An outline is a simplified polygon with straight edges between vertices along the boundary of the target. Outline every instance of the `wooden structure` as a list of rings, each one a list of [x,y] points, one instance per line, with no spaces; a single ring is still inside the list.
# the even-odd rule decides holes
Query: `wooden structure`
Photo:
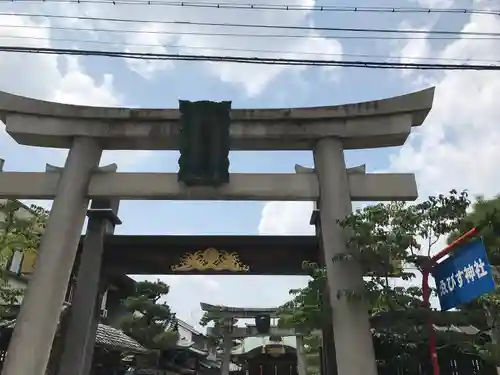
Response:
[[[428,353],[428,345],[425,332],[428,316],[427,310],[416,310],[410,313],[403,311],[386,312],[378,314],[371,319],[374,346],[379,375],[433,375],[433,370]],[[496,367],[470,352],[461,345],[454,345],[454,343],[474,342],[478,344],[485,343],[491,340],[483,310],[479,310],[475,312],[449,311],[433,311],[434,327],[437,333],[438,345],[438,357],[441,375],[498,375]],[[406,337],[406,341],[402,341],[401,337]]]
[[[252,350],[244,352],[236,356],[235,361],[242,364],[243,369],[242,371],[249,375],[298,375],[297,368],[297,353],[295,348],[291,346],[279,343],[275,343],[267,341],[265,344],[254,348]]]
[[[379,341],[375,336],[374,344],[377,361],[378,375],[433,375],[433,370],[429,359],[428,350],[428,346],[425,342],[411,348],[407,346],[403,348]],[[438,356],[441,375],[498,375],[497,370],[495,366],[487,362],[476,356],[462,352],[453,347],[438,349]]]
[[[304,261],[311,262],[318,262],[321,255],[319,251],[318,240],[315,236],[164,236],[144,236],[114,235],[105,237],[104,248],[103,265],[107,272],[119,274],[213,274],[221,275],[226,274],[259,275],[295,275],[306,274],[302,266]]]

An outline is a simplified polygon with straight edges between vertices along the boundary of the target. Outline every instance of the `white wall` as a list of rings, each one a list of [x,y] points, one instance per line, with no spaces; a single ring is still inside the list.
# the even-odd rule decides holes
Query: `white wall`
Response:
[[[181,340],[183,340],[191,342],[192,340],[192,332],[187,329],[183,327],[179,324],[178,328],[179,338]]]

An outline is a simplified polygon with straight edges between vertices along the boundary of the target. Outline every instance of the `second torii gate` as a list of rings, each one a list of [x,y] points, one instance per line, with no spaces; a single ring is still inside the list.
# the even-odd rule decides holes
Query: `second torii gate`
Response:
[[[264,317],[274,318],[278,317],[279,312],[279,308],[241,308],[222,306],[216,306],[205,303],[200,303],[201,307],[208,315],[208,317],[216,321],[220,319],[223,321],[222,326],[210,327],[206,330],[209,336],[222,336],[224,350],[221,371],[221,375],[229,375],[229,364],[231,360],[232,344],[233,339],[243,339],[248,337],[267,336],[294,336],[296,340],[297,370],[298,375],[307,375],[307,366],[303,338],[306,333],[301,333],[293,329],[284,329],[274,326],[270,326],[268,332],[259,332],[258,326],[252,325],[248,325],[245,327],[238,327],[233,325],[235,320],[243,318],[247,319],[251,318]]]

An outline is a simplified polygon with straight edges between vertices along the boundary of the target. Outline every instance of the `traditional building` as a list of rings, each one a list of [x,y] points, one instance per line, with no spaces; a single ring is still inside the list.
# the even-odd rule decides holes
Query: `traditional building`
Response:
[[[242,364],[242,373],[249,375],[298,375],[297,368],[297,361],[296,338],[291,336],[282,337],[263,336],[259,337],[248,337],[243,339],[240,345],[233,349],[232,356],[238,363]]]

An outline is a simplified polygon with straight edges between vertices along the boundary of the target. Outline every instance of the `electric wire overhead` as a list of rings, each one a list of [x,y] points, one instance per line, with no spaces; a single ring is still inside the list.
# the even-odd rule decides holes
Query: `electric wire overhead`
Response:
[[[326,35],[308,34],[263,34],[232,32],[209,32],[187,31],[148,30],[107,28],[87,28],[63,26],[43,25],[20,25],[0,24],[0,28],[13,29],[43,29],[67,31],[100,32],[123,34],[166,35],[187,35],[200,36],[223,37],[265,38],[276,38],[285,39],[289,38],[312,39],[332,39],[375,40],[453,40],[459,39],[466,40],[486,40],[493,41],[500,40],[500,37],[493,36],[489,37],[474,36],[470,37],[466,36],[461,37],[459,36],[409,36],[401,35],[391,36],[383,35],[379,36],[375,35],[348,35],[330,34]]]
[[[468,36],[479,36],[500,37],[500,33],[490,32],[472,32],[445,30],[426,30],[404,29],[388,29],[366,28],[347,28],[325,27],[264,24],[208,22],[152,20],[146,20],[104,17],[76,16],[30,13],[15,13],[16,17],[42,18],[57,19],[68,19],[90,21],[121,22],[126,23],[151,24],[162,24],[192,26],[210,26],[234,28],[270,29],[291,30],[314,31],[360,32],[369,33],[377,33],[429,35],[445,35]],[[0,16],[11,16],[13,13],[0,12]]]
[[[454,40],[458,39],[475,40],[500,40],[500,33],[486,32],[468,32],[448,30],[408,30],[392,29],[317,27],[268,24],[200,22],[169,20],[153,20],[82,16],[74,16],[54,14],[26,13],[10,13],[0,12],[0,16],[10,16],[36,18],[63,19],[136,24],[164,24],[186,26],[262,29],[297,30],[305,32],[304,34],[274,34],[252,33],[152,30],[65,27],[48,25],[10,25],[0,24],[0,28],[21,28],[32,29],[37,28],[70,31],[146,34],[187,35],[263,38],[356,39],[366,40],[371,39],[392,39],[396,40],[409,39],[433,39]],[[462,59],[417,58],[402,56],[389,56],[342,54],[338,56],[409,60],[413,61],[417,60],[462,61],[468,64],[422,63],[412,63],[377,61],[356,61],[317,59],[299,59],[235,56],[141,53],[86,49],[42,48],[27,46],[2,46],[2,39],[45,39],[0,34],[0,52],[15,53],[33,53],[67,55],[96,56],[116,58],[156,60],[203,61],[277,65],[329,66],[387,69],[461,70],[500,70],[499,61],[490,60]],[[336,56],[334,54],[294,51],[251,50],[239,48],[195,47],[170,45],[151,45],[135,44],[136,46],[149,47],[158,46],[167,48],[198,49],[215,51],[256,52],[261,53],[292,54],[296,57],[302,55],[317,56]],[[120,3],[127,2],[144,5],[151,5],[154,1],[166,5],[196,6],[196,4],[215,6],[279,6],[275,4],[248,4],[201,2],[177,2],[166,0],[124,0]],[[33,2],[80,3],[119,4],[114,0],[9,0],[7,2]],[[410,11],[430,13],[434,8],[402,8],[364,7],[364,11],[397,12]],[[128,43],[122,43],[111,41],[46,38],[55,41],[81,43],[93,43],[113,45],[133,45]],[[486,13],[479,9],[461,9],[461,13],[492,14],[499,15],[500,11],[490,10]],[[319,6],[322,8],[340,11],[358,10],[359,8],[335,6]],[[336,35],[319,35],[310,31],[336,32]],[[368,35],[337,35],[343,32],[368,33]],[[458,9],[447,9],[448,13],[458,13]],[[482,66],[481,63],[490,63]],[[379,33],[383,35],[372,35]]]
[[[180,1],[158,0],[51,0],[0,0],[0,3],[57,3],[90,4],[129,5],[154,6],[165,6],[174,7],[197,8],[232,9],[247,10],[266,10],[289,11],[300,11],[331,12],[344,13],[348,12],[361,13],[424,13],[457,14],[500,15],[500,9],[457,8],[404,7],[363,6],[323,5],[312,5],[312,6],[292,4],[262,3],[247,3],[225,2],[201,1]]]
[[[500,60],[484,59],[451,58],[431,57],[386,55],[368,54],[341,53],[313,52],[286,50],[276,50],[243,48],[219,47],[195,46],[188,45],[166,44],[161,45],[159,44],[133,43],[116,41],[102,40],[92,40],[65,38],[36,37],[15,35],[4,35],[0,34],[0,44],[3,39],[24,40],[29,41],[38,40],[42,41],[76,43],[106,45],[120,47],[162,47],[168,49],[201,50],[212,51],[224,51],[252,53],[275,54],[283,55],[327,57],[328,56],[345,57],[389,59],[430,61],[434,60],[474,63],[479,63],[500,64]]]
[[[342,67],[384,69],[413,70],[465,70],[488,71],[496,71],[500,70],[500,66],[494,65],[466,64],[441,64],[390,62],[376,61],[355,61],[303,59],[270,58],[256,57],[222,56],[148,53],[120,52],[92,50],[83,50],[52,48],[20,47],[4,46],[0,46],[0,52],[38,54],[62,55],[94,56],[146,60],[157,60],[217,62],[239,63],[269,65],[306,66],[329,67]]]

